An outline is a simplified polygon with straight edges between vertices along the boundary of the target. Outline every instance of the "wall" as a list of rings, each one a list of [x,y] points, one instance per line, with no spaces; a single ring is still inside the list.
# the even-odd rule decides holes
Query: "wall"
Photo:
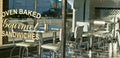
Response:
[[[2,13],[3,7],[2,9],[3,5],[3,0],[0,0],[0,47],[2,44]]]
[[[96,17],[96,16],[95,12],[99,12],[94,9],[97,7],[102,8],[120,8],[120,0],[91,0],[90,5],[91,3],[90,8],[90,19],[95,19]],[[100,13],[97,14],[99,15]]]
[[[3,0],[3,11],[4,11],[8,10],[9,6],[9,0]]]
[[[120,7],[120,0],[92,0],[95,2],[93,2],[95,7]]]

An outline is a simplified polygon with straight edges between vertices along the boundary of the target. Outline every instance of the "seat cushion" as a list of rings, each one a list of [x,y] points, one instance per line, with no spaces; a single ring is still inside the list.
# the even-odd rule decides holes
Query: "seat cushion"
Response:
[[[41,45],[42,48],[47,49],[54,51],[57,51],[60,47],[60,45],[59,44],[55,44],[49,43],[50,44],[45,44]]]

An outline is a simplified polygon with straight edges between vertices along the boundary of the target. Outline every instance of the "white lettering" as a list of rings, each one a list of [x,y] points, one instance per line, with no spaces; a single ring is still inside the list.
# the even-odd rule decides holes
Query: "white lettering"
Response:
[[[28,10],[28,14],[26,15],[32,16],[32,11],[30,10]]]
[[[23,14],[23,9],[19,9],[19,14]]]
[[[4,18],[6,15],[6,13],[4,12],[2,14]]]
[[[14,15],[13,14],[12,10],[10,10],[8,11],[10,15]]]
[[[17,14],[18,10],[17,12],[17,9],[13,9],[13,13],[16,14]]]
[[[5,11],[7,17],[9,15],[9,11]]]
[[[11,10],[6,11],[2,13],[3,17],[10,15],[19,14],[25,14],[33,17],[39,19],[41,18],[41,14],[34,11],[29,10],[17,9],[19,10],[15,9],[11,9]]]
[[[36,17],[36,13],[37,12],[33,11],[32,16],[35,17]]]
[[[24,10],[24,14],[28,15],[27,14],[27,10]]]
[[[37,13],[36,18],[40,19],[41,18],[41,14],[39,13]]]

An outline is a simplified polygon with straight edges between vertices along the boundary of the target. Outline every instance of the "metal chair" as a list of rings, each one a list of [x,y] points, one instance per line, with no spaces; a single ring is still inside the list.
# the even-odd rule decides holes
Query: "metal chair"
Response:
[[[73,34],[73,38],[70,39],[75,39],[75,41],[69,41],[68,48],[68,53],[69,57],[75,56],[75,58],[77,58],[78,54],[80,55],[81,54],[81,50],[80,49],[82,48],[80,48],[82,41],[83,37],[82,39],[83,30],[83,26],[76,26],[75,28],[75,32]],[[76,53],[77,52],[79,53]],[[77,54],[77,55],[76,56],[76,54]]]
[[[79,44],[82,43],[82,38],[83,30],[83,26],[77,26],[75,29],[74,36],[76,45],[81,45]],[[79,47],[80,46],[78,46],[78,47]]]
[[[104,53],[109,52],[106,50],[106,46],[108,49],[108,45],[109,43],[107,42],[112,40],[112,36],[110,35],[112,35],[112,31],[111,24],[110,22],[102,21],[93,21],[93,30],[94,28],[92,35],[91,36],[93,37],[92,42],[92,46],[96,52],[97,53],[101,54],[99,53],[102,52],[106,52]]]
[[[24,56],[28,58],[29,56],[29,48],[36,47],[39,45],[38,42],[40,38],[36,38],[32,39],[23,39],[23,42],[15,43],[13,44],[15,45],[11,50],[10,54],[10,58],[14,57],[12,55],[16,47],[17,47],[21,48],[19,50],[19,54],[18,58],[24,58]],[[35,34],[34,32],[34,36],[39,35],[39,34]],[[13,29],[12,32],[14,32]],[[28,33],[29,33],[29,32],[28,31]],[[41,36],[42,35],[40,35],[40,36]],[[25,56],[25,54],[26,54],[26,55]]]
[[[42,49],[46,49],[52,51],[53,53],[53,54],[52,58],[56,58],[58,56],[56,54],[59,50],[61,46],[61,41],[59,43],[55,43],[56,37],[56,32],[53,32],[53,43],[42,44],[41,47]],[[59,40],[61,40],[62,31],[62,29],[60,29],[59,36]]]
[[[82,41],[81,46],[83,47],[80,49],[84,50],[89,48],[89,44],[87,43],[89,43],[89,39],[87,38],[91,37],[89,35],[91,26],[90,28],[91,25],[90,22],[81,22],[79,21],[75,24],[78,26],[83,26]]]

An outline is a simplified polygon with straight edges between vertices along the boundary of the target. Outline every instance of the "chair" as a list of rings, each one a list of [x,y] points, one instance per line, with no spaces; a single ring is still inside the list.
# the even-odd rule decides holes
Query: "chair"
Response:
[[[27,48],[37,47],[38,46],[38,42],[40,38],[28,39],[24,39],[23,37],[23,42],[15,43],[13,44],[15,45],[11,50],[10,54],[10,58],[14,57],[12,56],[13,52],[17,46],[18,47],[20,48],[19,51],[19,56],[18,57],[20,58],[24,58],[25,53],[26,54],[25,58],[26,56],[28,58],[29,56],[29,49]],[[33,36],[40,35],[36,33],[35,35],[35,32]],[[12,32],[14,32],[13,29]],[[21,56],[22,56],[23,57],[21,57]]]
[[[72,37],[70,41],[69,39],[69,44],[70,46],[74,44],[77,45],[76,48],[77,46],[78,48],[78,44],[79,46],[82,40],[83,28],[83,26],[76,26],[75,29],[75,31],[72,36],[73,38]],[[75,40],[76,41],[73,40],[74,38]],[[71,40],[72,40],[72,41],[71,42]]]
[[[84,39],[82,38],[82,34],[83,34],[83,26],[77,26],[75,27],[75,30],[73,34],[73,38],[71,38],[71,40],[73,39],[75,39],[75,41],[70,41],[68,42],[68,54],[69,54],[69,56],[71,56],[72,57],[73,55],[77,57],[77,55],[76,54],[80,54],[80,53],[76,53],[76,52],[80,52],[80,47],[82,42],[82,39]],[[75,51],[77,51],[75,52]]]
[[[61,46],[61,41],[59,43],[55,43],[56,36],[56,32],[53,32],[53,43],[42,44],[41,47],[42,49],[46,49],[52,51],[53,53],[53,54],[52,58],[56,58],[56,55],[55,55],[59,50]],[[59,36],[59,40],[61,40],[62,31],[62,29],[60,29]]]
[[[83,26],[77,26],[75,29],[74,35],[75,41],[76,43],[80,44],[82,40],[83,28]]]
[[[89,48],[90,44],[87,43],[90,43],[90,39],[88,38],[90,38],[91,26],[91,22],[81,22],[79,21],[75,24],[78,26],[83,26],[83,28],[82,38],[81,42],[82,40],[81,44],[81,48],[84,52],[84,50],[89,50],[90,46]]]
[[[111,33],[112,35],[112,30],[111,25],[112,23],[111,22],[101,21],[93,21],[93,30],[94,28],[92,35],[90,35],[94,37],[92,40],[92,48],[93,46],[95,50],[96,48],[96,52],[98,52],[98,53],[102,51],[106,51],[106,49],[104,48],[108,47],[108,45],[109,43],[107,42],[112,40]]]

